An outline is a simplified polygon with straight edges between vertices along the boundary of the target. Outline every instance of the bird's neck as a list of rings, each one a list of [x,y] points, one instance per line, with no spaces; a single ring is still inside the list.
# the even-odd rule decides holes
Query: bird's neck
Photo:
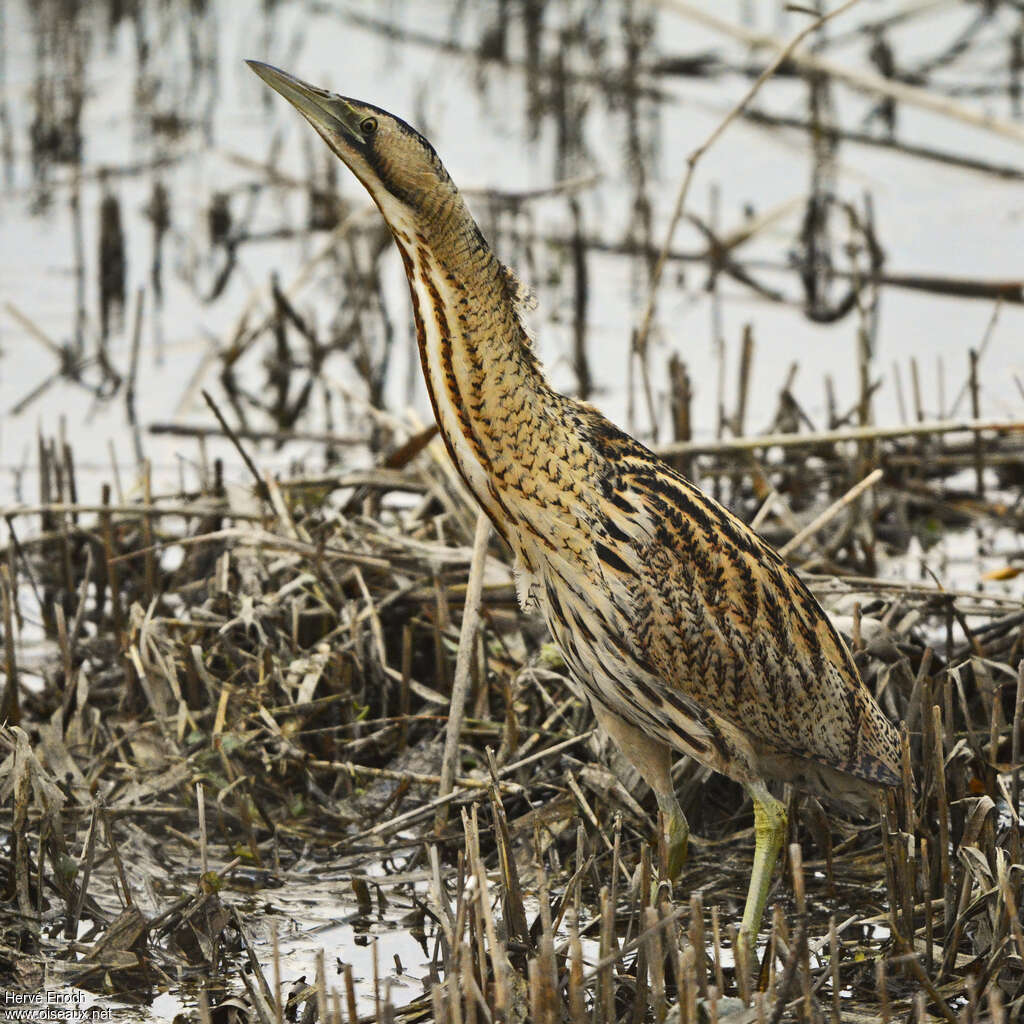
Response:
[[[503,520],[502,481],[523,454],[536,444],[536,424],[544,422],[546,407],[555,397],[545,382],[516,309],[515,284],[492,252],[456,192],[438,205],[427,229],[392,223],[392,229],[403,257],[411,291],[421,361],[434,412],[450,455],[475,496],[496,523]]]

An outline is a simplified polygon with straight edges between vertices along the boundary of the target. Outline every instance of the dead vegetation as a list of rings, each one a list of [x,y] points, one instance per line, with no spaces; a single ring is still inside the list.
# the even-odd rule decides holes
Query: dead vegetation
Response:
[[[889,463],[902,442],[879,439],[873,501],[849,501],[808,540],[807,558],[841,574],[808,577],[849,634],[864,678],[905,733],[906,782],[878,822],[852,823],[811,799],[791,798],[792,847],[774,897],[776,910],[755,982],[731,960],[752,850],[751,813],[739,788],[687,762],[678,767],[679,796],[699,838],[678,891],[657,885],[656,805],[640,779],[601,742],[538,624],[519,615],[504,550],[477,542],[480,629],[461,635],[476,516],[439,451],[430,448],[408,464],[313,479],[264,480],[266,495],[231,499],[218,488],[93,509],[74,505],[70,451],[42,443],[48,504],[8,510],[3,586],[7,644],[2,783],[9,826],[2,862],[6,906],[0,962],[7,986],[68,983],[121,999],[143,999],[168,986],[202,992],[200,1019],[218,1019],[233,1004],[254,1020],[348,1018],[349,991],[377,998],[379,1020],[663,1020],[670,1006],[681,1020],[882,1019],[1015,1019],[1024,998],[1019,790],[1024,624],[1019,600],[865,578],[859,556],[898,521],[912,534],[934,511]],[[305,987],[251,946],[266,930],[238,891],[291,885],[304,872],[346,880],[355,895],[357,927],[370,934],[376,921],[420,930],[428,963],[422,996],[395,1007],[390,962],[356,985],[345,949]],[[773,448],[755,475],[784,485],[798,467],[818,506],[840,470],[858,471],[857,444],[818,441],[808,448]],[[452,793],[439,797],[449,693],[460,671],[468,684]],[[984,524],[985,502],[945,496],[944,508]],[[38,613],[39,642],[18,647],[18,619]],[[735,482],[751,480],[743,451],[728,457]]]

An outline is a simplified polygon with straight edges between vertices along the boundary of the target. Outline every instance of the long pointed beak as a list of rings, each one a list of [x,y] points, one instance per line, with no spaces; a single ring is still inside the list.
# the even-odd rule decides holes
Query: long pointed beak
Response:
[[[343,98],[326,90],[311,85],[275,67],[256,60],[246,60],[249,67],[272,88],[290,102],[318,131],[347,136],[353,140],[361,140],[358,129],[359,115]]]

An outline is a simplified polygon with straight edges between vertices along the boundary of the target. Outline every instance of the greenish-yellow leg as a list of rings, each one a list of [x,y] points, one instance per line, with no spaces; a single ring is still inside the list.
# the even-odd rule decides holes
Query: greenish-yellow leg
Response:
[[[667,864],[662,866],[667,872],[668,879],[674,882],[680,876],[687,857],[689,832],[688,824],[674,793],[671,789],[668,793],[657,793],[659,807],[664,818],[666,831]]]
[[[741,928],[745,934],[752,950],[756,944],[756,939],[759,931],[775,865],[786,836],[787,818],[785,806],[773,797],[761,783],[751,783],[747,787],[753,801],[755,824],[755,850],[753,868]]]
[[[600,725],[637,769],[656,795],[659,807],[665,819],[668,863],[661,866],[672,882],[679,877],[687,856],[689,830],[685,817],[675,796],[671,775],[672,751],[668,744],[654,738],[642,730],[614,716],[595,702],[594,711]]]

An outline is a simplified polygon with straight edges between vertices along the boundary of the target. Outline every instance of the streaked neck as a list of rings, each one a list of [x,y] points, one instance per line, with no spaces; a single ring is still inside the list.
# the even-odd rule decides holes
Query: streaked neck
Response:
[[[550,395],[516,310],[513,286],[456,192],[452,191],[438,198],[426,231],[399,219],[390,222],[404,261],[411,292],[422,366],[435,415],[450,453],[463,478],[495,522],[506,517],[499,490],[503,469],[525,438],[509,432],[522,422],[532,422]]]

